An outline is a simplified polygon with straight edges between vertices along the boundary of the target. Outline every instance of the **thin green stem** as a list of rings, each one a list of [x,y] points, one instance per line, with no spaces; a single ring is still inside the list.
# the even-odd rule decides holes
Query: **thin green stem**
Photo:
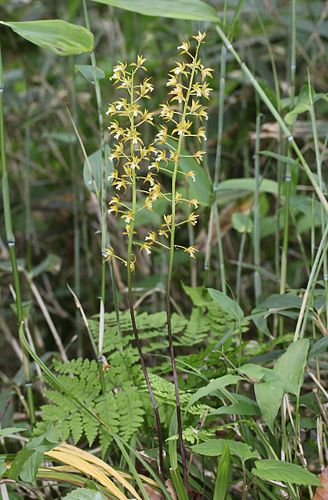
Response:
[[[216,25],[216,30],[230,52],[238,63],[258,94],[266,105],[278,124],[284,134],[288,140],[290,145],[306,174],[327,214],[328,214],[328,202],[313,173],[309,165],[305,159],[294,138],[291,132],[280,115],[276,108],[251,72],[247,65],[243,62],[231,43],[222,30],[220,26]]]
[[[221,173],[222,159],[222,143],[223,135],[224,113],[225,90],[226,72],[226,63],[227,49],[223,44],[221,49],[220,68],[219,100],[218,117],[218,122],[217,145],[215,163],[214,182],[213,186],[214,194],[214,201],[212,207],[212,211],[215,212],[214,217],[216,221],[216,232],[220,266],[220,272],[221,286],[223,293],[227,293],[226,281],[226,277],[223,248],[221,234],[221,230],[219,218],[219,209],[217,197],[218,196],[219,182]]]
[[[260,144],[261,114],[258,112],[256,120],[256,133],[255,148],[254,167],[256,184],[254,198],[254,215],[253,236],[254,258],[254,264],[256,268],[254,274],[255,301],[256,307],[259,304],[262,292],[262,287],[261,276],[258,269],[261,267],[260,248],[261,243],[260,236],[261,229],[260,225],[261,221],[260,210],[260,157],[259,158]]]
[[[9,252],[15,292],[16,314],[18,328],[24,328],[23,323],[24,319],[20,280],[16,254],[16,243],[12,223],[12,218],[10,200],[9,183],[5,149],[4,130],[3,95],[4,89],[3,68],[2,64],[1,47],[0,48],[0,147],[1,151],[0,156],[2,175],[2,191],[6,236]],[[35,414],[33,394],[29,361],[24,347],[21,345],[23,357],[23,368],[29,413],[30,422],[34,425],[35,419]]]
[[[172,220],[171,224],[169,257],[168,268],[168,273],[166,291],[167,328],[168,333],[169,351],[175,390],[175,394],[177,418],[177,424],[179,440],[179,444],[182,462],[184,481],[186,488],[188,481],[188,473],[185,448],[183,441],[183,432],[179,386],[174,349],[172,328],[171,295],[172,279],[174,259],[176,220],[176,185],[183,140],[183,135],[180,134],[176,151],[176,158],[172,175],[171,191],[172,195],[171,200],[171,216]],[[185,120],[196,68],[197,60],[200,44],[198,43],[195,55],[193,61],[188,89],[186,93],[181,119],[181,124]]]
[[[316,120],[314,107],[313,94],[313,89],[311,84],[310,75],[308,76],[309,92],[310,108],[309,112],[311,121],[314,144],[316,162],[317,172],[320,188],[324,191],[324,187],[322,175],[322,158],[320,153],[318,132],[316,124]],[[324,280],[325,294],[326,326],[328,329],[328,261],[327,254],[325,254],[323,263],[324,269]],[[321,228],[323,233],[327,221],[327,217],[322,207],[321,208]]]
[[[163,441],[158,405],[153,392],[144,356],[135,317],[133,294],[132,276],[134,263],[132,259],[133,257],[133,239],[135,223],[135,218],[137,210],[137,195],[136,174],[135,169],[132,169],[132,184],[131,188],[132,192],[132,205],[131,209],[132,213],[132,217],[129,225],[128,236],[127,267],[127,283],[129,308],[132,326],[138,352],[140,362],[153,409],[155,418],[158,439],[159,453],[159,473],[162,481],[164,478],[164,464]],[[130,104],[133,105],[134,101],[134,96],[133,92],[134,86],[134,71],[132,77],[130,97]],[[134,115],[130,116],[130,125],[132,133],[135,130]],[[132,158],[134,151],[133,143],[131,140],[131,148],[130,153]]]
[[[294,336],[294,341],[298,340],[298,339],[303,337],[305,328],[308,309],[308,305],[311,297],[311,291],[315,283],[322,264],[323,258],[328,248],[328,224],[327,224],[323,233],[321,241],[314,261],[312,267],[306,290],[304,294],[302,304],[297,323]]]

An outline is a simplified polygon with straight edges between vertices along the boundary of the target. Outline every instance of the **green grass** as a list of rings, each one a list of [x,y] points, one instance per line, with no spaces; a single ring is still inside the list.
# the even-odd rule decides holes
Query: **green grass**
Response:
[[[138,3],[120,0],[19,3],[10,0],[1,5],[0,134],[2,193],[0,217],[0,323],[2,356],[0,362],[0,471],[5,481],[0,485],[3,498],[75,498],[82,498],[84,487],[86,498],[114,498],[108,483],[91,468],[74,473],[69,469],[57,469],[46,454],[64,440],[104,460],[114,471],[120,498],[129,498],[121,472],[142,499],[152,498],[155,489],[165,498],[246,499],[312,498],[326,463],[327,451],[328,206],[325,168],[327,160],[327,14],[320,0],[284,0],[271,2],[162,0]],[[160,171],[154,178],[163,195],[149,210],[141,208],[151,195],[151,183],[144,182],[151,158],[131,175],[131,189],[117,191],[111,177],[114,168],[119,173],[139,149],[132,142],[119,157],[120,165],[107,159],[127,134],[126,130],[115,140],[108,130],[112,117],[105,112],[124,95],[110,79],[117,61],[131,63],[142,53],[155,92],[139,102],[153,113],[153,122],[138,128],[138,115],[119,113],[114,117],[131,131],[140,130],[143,144],[172,152],[173,161],[159,163]],[[170,102],[168,72],[177,65],[177,45],[206,30],[206,40],[198,50],[204,66],[214,69],[209,100],[204,99],[208,120],[189,114],[184,100]],[[170,103],[178,122],[162,121],[160,104]],[[195,136],[180,136],[171,131],[186,118]],[[165,145],[153,141],[164,123],[172,136]],[[113,195],[120,194],[118,217],[108,211]],[[189,96],[194,75],[190,73],[183,94]],[[207,139],[197,140],[197,133],[205,124]],[[199,217],[196,225],[185,223],[194,211]],[[204,150],[204,159],[199,165],[192,155]],[[128,229],[124,220],[131,211],[133,218]],[[153,230],[156,234],[156,243],[146,239]]]

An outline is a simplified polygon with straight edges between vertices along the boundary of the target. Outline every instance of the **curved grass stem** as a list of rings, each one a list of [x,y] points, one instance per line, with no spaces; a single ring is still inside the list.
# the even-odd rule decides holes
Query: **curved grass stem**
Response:
[[[15,292],[16,313],[18,328],[24,328],[23,322],[24,318],[20,279],[18,269],[16,253],[16,243],[12,223],[12,218],[10,201],[8,172],[6,162],[4,131],[3,102],[3,96],[4,86],[1,47],[0,48],[0,151],[0,156],[2,175],[2,193],[6,236],[9,252]],[[29,417],[32,425],[35,421],[35,414],[33,394],[29,361],[24,347],[21,343],[21,347],[23,358],[23,368],[29,413]]]

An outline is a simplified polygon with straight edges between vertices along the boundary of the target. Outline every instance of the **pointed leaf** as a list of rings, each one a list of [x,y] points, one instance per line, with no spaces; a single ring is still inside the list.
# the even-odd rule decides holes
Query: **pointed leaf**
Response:
[[[221,456],[228,444],[230,453],[239,457],[241,461],[245,461],[254,458],[258,458],[259,456],[257,452],[252,450],[247,444],[232,440],[218,439],[209,439],[208,441],[192,446],[192,451],[201,455],[210,456]]]
[[[278,360],[274,368],[274,372],[275,371],[287,379],[290,383],[294,384],[297,388],[297,392],[299,393],[302,384],[307,356],[309,348],[309,339],[300,339],[291,344],[286,351]]]
[[[194,404],[200,399],[211,394],[216,391],[225,387],[229,385],[234,384],[241,380],[241,377],[236,375],[230,375],[230,374],[211,381],[208,385],[197,390],[195,394],[191,397],[189,402],[188,407]]]
[[[302,485],[314,485],[319,486],[321,485],[320,480],[306,469],[298,465],[277,460],[261,460],[255,462],[255,468],[252,469],[252,473],[256,476],[269,481],[276,481]]]
[[[164,17],[200,21],[209,21],[218,22],[219,20],[215,9],[201,0],[151,0],[153,1],[145,0],[92,0],[96,2],[109,5],[148,16]]]
[[[231,473],[231,469],[230,448],[228,444],[227,444],[221,456],[219,461],[216,479],[213,500],[225,500],[229,486],[230,482]]]
[[[208,288],[208,291],[213,300],[219,304],[220,308],[224,310],[228,314],[238,322],[240,322],[244,318],[244,314],[238,303],[234,300],[229,297],[221,291],[210,288]]]
[[[65,496],[64,495],[63,499],[72,500],[105,500],[106,498],[101,492],[94,490],[93,490],[86,488],[79,488],[72,491]]]
[[[93,47],[93,35],[90,31],[83,27],[78,25],[72,24],[62,20],[37,20],[39,21],[16,22],[5,22],[1,21],[0,23],[11,28],[15,32],[30,42],[63,56],[79,54],[92,51]]]

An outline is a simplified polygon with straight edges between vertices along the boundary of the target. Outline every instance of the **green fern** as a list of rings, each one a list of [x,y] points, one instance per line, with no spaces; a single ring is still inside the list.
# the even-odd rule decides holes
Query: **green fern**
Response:
[[[132,435],[136,433],[143,423],[144,411],[143,404],[136,388],[132,382],[116,383],[123,378],[110,368],[103,373],[104,381],[107,392],[103,396],[101,388],[99,370],[96,361],[78,359],[65,363],[55,361],[54,370],[61,384],[87,407],[99,415],[112,431],[125,439],[130,439]],[[86,412],[76,406],[66,395],[54,390],[47,390],[45,394],[50,403],[41,407],[41,414],[42,422],[37,424],[36,431],[38,433],[46,428],[50,422],[54,425],[58,439],[65,440],[71,437],[76,445],[82,438],[86,439],[91,447],[98,433],[103,455],[112,441],[111,436],[103,432],[99,423]]]

